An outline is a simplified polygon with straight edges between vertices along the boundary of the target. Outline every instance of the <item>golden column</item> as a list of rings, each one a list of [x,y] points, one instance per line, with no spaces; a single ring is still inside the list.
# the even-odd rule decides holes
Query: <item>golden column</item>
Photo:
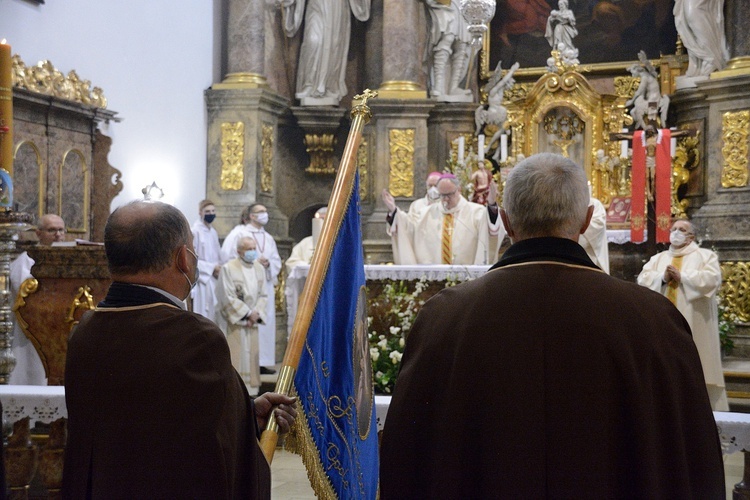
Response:
[[[8,174],[12,175],[13,169],[13,105],[11,48],[4,39],[0,43],[0,168],[5,169]]]

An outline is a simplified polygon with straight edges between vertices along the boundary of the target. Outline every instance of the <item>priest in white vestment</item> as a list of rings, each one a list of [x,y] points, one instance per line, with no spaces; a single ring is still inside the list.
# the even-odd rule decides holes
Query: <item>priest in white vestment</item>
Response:
[[[202,200],[199,205],[199,219],[194,222],[191,228],[193,236],[194,250],[198,259],[199,278],[197,283],[191,292],[193,311],[215,322],[216,314],[216,286],[221,266],[221,259],[218,233],[212,225],[216,215],[215,206],[211,200]]]
[[[496,261],[498,243],[505,237],[505,230],[499,217],[496,200],[497,192],[496,186],[492,182],[487,207],[469,201],[461,195],[459,182],[453,174],[443,174],[437,185],[441,200],[416,216],[412,216],[396,208],[394,197],[384,190],[382,196],[389,213],[387,221],[391,224],[390,230],[395,263],[403,265],[426,264],[483,265]]]
[[[236,248],[239,255],[222,266],[219,275],[217,293],[220,313],[227,322],[226,333],[232,364],[240,374],[251,396],[257,395],[261,384],[259,356],[259,337],[258,326],[264,323],[267,299],[265,291],[264,267],[259,263],[255,240],[250,237],[241,237]]]
[[[713,411],[729,411],[721,361],[718,325],[718,314],[717,293],[720,287],[722,277],[718,256],[712,251],[700,248],[695,242],[695,235],[693,225],[688,220],[677,220],[672,226],[670,234],[671,248],[652,257],[644,267],[637,280],[639,284],[661,293],[673,302],[689,323],[700,358]]]
[[[417,217],[430,206],[440,201],[440,195],[437,188],[437,184],[443,174],[439,172],[434,171],[429,173],[426,180],[426,192],[425,196],[412,202],[407,213],[413,217]]]
[[[17,317],[13,314],[13,338],[11,348],[17,364],[9,376],[9,385],[47,385],[47,378],[43,363],[34,345],[25,334],[19,324]],[[35,232],[39,240],[39,245],[50,246],[54,243],[65,241],[66,230],[64,220],[56,214],[45,214],[40,218],[38,226]],[[11,308],[18,295],[21,285],[27,278],[32,278],[31,269],[35,262],[25,251],[10,263]]]
[[[579,236],[579,243],[584,249],[592,262],[609,275],[609,265],[608,244],[606,230],[606,223],[607,213],[605,207],[597,198],[591,197],[591,205],[595,208],[589,225],[585,232]]]
[[[276,330],[275,289],[282,264],[275,240],[264,228],[269,219],[268,211],[264,205],[256,203],[244,210],[241,217],[241,223],[233,228],[224,240],[221,250],[222,262],[225,263],[238,256],[236,249],[237,243],[240,238],[246,236],[253,238],[257,244],[258,262],[264,267],[265,293],[268,298],[266,305],[264,323],[259,326],[260,360],[260,367],[270,367],[275,365]]]

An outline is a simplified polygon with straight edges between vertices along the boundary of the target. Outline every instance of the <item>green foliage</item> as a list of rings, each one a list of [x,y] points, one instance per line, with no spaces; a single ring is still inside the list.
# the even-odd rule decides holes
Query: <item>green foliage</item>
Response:
[[[734,347],[734,343],[730,336],[734,334],[735,328],[735,324],[737,320],[736,314],[732,313],[720,298],[718,308],[718,320],[720,343],[722,350],[726,355],[730,355]]]

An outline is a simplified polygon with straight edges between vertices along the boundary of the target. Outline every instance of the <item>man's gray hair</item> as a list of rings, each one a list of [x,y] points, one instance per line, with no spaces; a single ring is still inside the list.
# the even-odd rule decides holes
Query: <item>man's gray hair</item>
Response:
[[[167,268],[173,261],[177,249],[184,245],[190,245],[191,231],[187,220],[177,208],[163,202],[136,200],[118,208],[110,214],[105,227],[104,237],[105,249],[110,273],[120,275],[130,275],[144,272],[155,273]]]
[[[548,153],[540,153],[525,159],[513,167],[507,179],[503,195],[503,207],[514,231],[520,235],[527,237],[556,236],[571,236],[577,234],[585,221],[590,200],[586,175],[581,167],[569,159],[559,155]]]

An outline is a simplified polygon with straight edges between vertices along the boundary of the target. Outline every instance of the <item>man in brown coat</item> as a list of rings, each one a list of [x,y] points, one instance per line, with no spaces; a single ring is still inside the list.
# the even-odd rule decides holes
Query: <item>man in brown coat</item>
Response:
[[[110,216],[105,229],[105,249],[113,282],[104,301],[84,316],[69,340],[65,384],[69,420],[62,495],[67,498],[270,498],[270,468],[259,447],[257,437],[273,405],[278,405],[275,415],[282,432],[288,430],[296,415],[294,399],[277,394],[265,394],[252,401],[236,371],[232,368],[228,346],[221,330],[210,320],[185,310],[184,300],[197,280],[197,263],[188,222],[178,209],[163,203],[137,201],[116,209]]]
[[[722,455],[698,354],[683,316],[660,294],[611,277],[597,268],[577,242],[592,217],[585,172],[570,160],[557,155],[541,153],[516,164],[507,179],[501,216],[513,244],[486,276],[440,292],[423,306],[407,339],[403,363],[385,423],[381,453],[381,498],[725,498]]]

